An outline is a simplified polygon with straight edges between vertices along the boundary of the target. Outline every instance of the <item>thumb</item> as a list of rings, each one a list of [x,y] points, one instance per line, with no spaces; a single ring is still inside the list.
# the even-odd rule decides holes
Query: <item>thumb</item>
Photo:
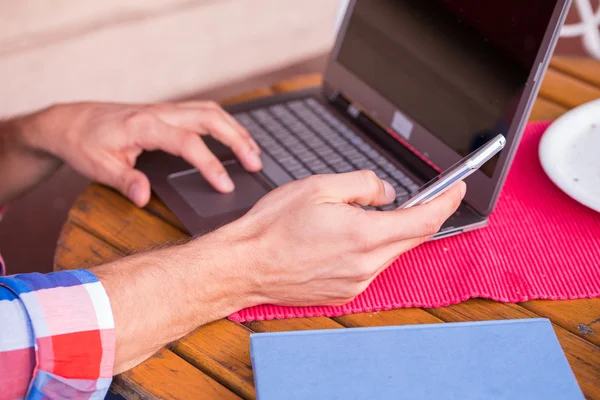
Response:
[[[144,173],[138,170],[131,168],[126,173],[125,179],[126,183],[126,191],[121,192],[139,207],[143,207],[149,203],[151,192],[150,182]]]
[[[105,165],[105,168],[102,174],[98,177],[98,181],[119,191],[126,197],[139,207],[143,207],[149,202],[150,196],[150,183],[145,174],[138,170],[115,159]]]

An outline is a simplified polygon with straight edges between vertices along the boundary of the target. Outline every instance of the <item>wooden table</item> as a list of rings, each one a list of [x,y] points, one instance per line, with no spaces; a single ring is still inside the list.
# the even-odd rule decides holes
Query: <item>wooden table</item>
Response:
[[[315,329],[331,329],[366,326],[415,324],[540,317],[551,318],[558,337],[582,389],[588,399],[600,399],[600,298],[566,301],[531,301],[519,304],[506,304],[480,299],[473,299],[457,305],[434,309],[403,309],[330,318],[322,317],[253,322],[242,324],[223,319],[204,326],[129,371],[115,377],[112,389],[127,398],[162,398],[175,399],[208,398],[254,398],[255,394],[249,350],[249,333],[256,332]],[[169,210],[154,196],[146,209],[139,209],[116,192],[93,183],[77,200],[71,210],[58,242],[55,261],[55,269],[90,267],[113,260],[139,249],[185,237],[183,226]],[[600,62],[555,58],[547,73],[532,115],[533,120],[554,119],[572,107],[600,97]],[[320,84],[320,75],[300,76],[269,88],[263,88],[231,100],[235,102]]]

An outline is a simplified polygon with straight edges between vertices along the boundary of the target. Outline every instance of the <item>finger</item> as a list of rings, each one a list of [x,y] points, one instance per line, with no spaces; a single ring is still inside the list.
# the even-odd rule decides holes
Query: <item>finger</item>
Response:
[[[144,150],[156,150],[160,149],[176,156],[180,156],[199,171],[206,180],[217,190],[223,193],[230,193],[235,189],[234,184],[223,165],[196,133],[185,129],[171,126],[158,120],[152,127],[140,135],[138,139],[138,143]]]
[[[166,111],[162,111],[158,112],[158,117],[166,123],[175,127],[179,127],[202,134],[209,134],[231,149],[247,170],[254,172],[259,171],[262,167],[262,162],[259,156],[260,152],[257,145],[245,129],[238,129],[231,122],[233,118],[228,118],[226,113],[220,109],[197,109],[173,108]]]
[[[316,186],[317,192],[327,201],[350,204],[354,203],[363,206],[377,206],[389,204],[394,200],[396,195],[393,187],[387,182],[378,178],[373,171],[365,170],[339,174],[315,176],[306,180]]]
[[[99,173],[96,179],[101,183],[111,187],[117,190],[139,207],[144,207],[149,201],[151,193],[150,183],[145,174],[114,158],[112,158],[103,164],[102,168],[98,169]]]
[[[187,101],[185,102],[176,103],[179,107],[188,108],[204,109],[207,108],[211,109],[215,109],[221,112],[226,119],[235,127],[241,135],[249,139],[250,143],[256,151],[260,153],[260,148],[256,142],[246,128],[238,122],[235,118],[216,103],[212,101]]]
[[[370,219],[369,234],[373,244],[377,246],[409,239],[430,236],[438,232],[443,224],[458,208],[466,192],[466,186],[462,181],[459,184],[455,185],[445,193],[428,203],[406,209],[383,212],[368,211],[368,215]]]

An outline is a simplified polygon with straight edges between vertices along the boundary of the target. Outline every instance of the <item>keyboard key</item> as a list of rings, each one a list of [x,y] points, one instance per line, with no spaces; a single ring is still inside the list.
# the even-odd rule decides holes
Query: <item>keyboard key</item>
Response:
[[[398,207],[393,203],[380,207],[382,211],[389,211],[394,210]]]
[[[336,173],[342,173],[349,172],[355,170],[355,168],[350,164],[342,160],[336,163],[331,164]]]
[[[300,160],[306,164],[308,164],[314,161],[314,160],[318,160],[318,158],[315,154],[311,153],[306,153],[302,154],[299,154],[298,157]]]
[[[315,149],[316,153],[320,155],[321,157],[329,162],[331,162],[330,157],[335,156],[337,156],[336,155],[332,149],[328,147],[321,147]]]
[[[336,153],[333,153],[333,152],[328,155],[327,160],[329,164],[334,164],[342,162],[344,160],[341,156]]]
[[[402,204],[409,200],[409,198],[411,197],[407,196],[396,197],[396,203],[398,207]]]
[[[379,152],[340,121],[315,99],[304,99],[276,105],[246,113],[235,114],[235,118],[246,127],[266,153],[274,157],[293,179],[302,179],[313,174],[343,173],[361,169],[373,170],[380,178],[389,181],[396,190],[398,201],[405,201],[411,191],[418,190],[418,186]],[[397,204],[382,207],[382,209],[392,209],[397,208]]]
[[[322,162],[322,161],[318,159],[315,159],[307,163],[307,165],[312,171],[316,171],[317,169],[321,169],[326,167],[326,164]]]
[[[332,174],[336,172],[330,168],[326,166],[324,167],[315,169],[314,172],[317,174]]]
[[[396,197],[399,197],[408,196],[408,191],[396,181],[392,180],[390,183],[394,188],[396,193]]]
[[[386,180],[390,180],[388,175],[382,170],[378,168],[376,168],[372,171],[381,179]]]
[[[365,161],[358,163],[353,163],[360,169],[372,170],[378,167],[371,161],[366,159],[365,160]]]
[[[408,182],[407,181],[406,186],[409,190],[411,194],[417,193],[420,189],[420,186],[417,185],[413,182]]]
[[[302,179],[310,176],[313,175],[310,171],[305,168],[301,168],[293,171],[291,171],[291,175],[296,179]]]

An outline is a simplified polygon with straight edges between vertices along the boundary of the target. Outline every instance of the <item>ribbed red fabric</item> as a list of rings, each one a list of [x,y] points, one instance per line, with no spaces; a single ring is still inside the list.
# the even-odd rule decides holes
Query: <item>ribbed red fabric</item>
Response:
[[[600,214],[574,201],[553,184],[544,173],[538,160],[538,143],[549,123],[532,123],[526,130],[496,209],[490,218],[490,226],[476,231],[425,244],[401,257],[377,278],[365,292],[348,305],[337,307],[312,307],[296,308],[265,305],[243,310],[230,316],[232,320],[241,321],[316,316],[335,316],[352,313],[411,307],[441,307],[473,298],[487,298],[503,302],[521,302],[533,299],[567,299],[600,297]]]

